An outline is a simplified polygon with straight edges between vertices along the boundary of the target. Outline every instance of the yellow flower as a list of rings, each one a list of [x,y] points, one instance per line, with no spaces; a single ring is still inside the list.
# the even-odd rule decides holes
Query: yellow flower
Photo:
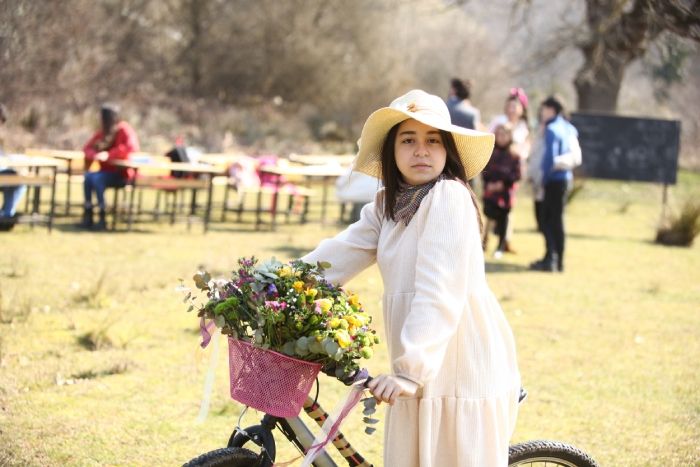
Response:
[[[295,272],[294,276],[297,277],[297,278],[302,276],[302,271],[299,271],[299,270]]]
[[[336,329],[336,328],[340,327],[340,319],[336,318],[334,318],[330,320],[330,323],[329,323],[332,329]]]
[[[307,288],[305,292],[307,296],[309,296],[312,300],[316,296],[318,292],[317,289],[313,288]]]
[[[280,278],[288,277],[292,275],[292,269],[288,266],[284,266],[278,270],[278,274]]]
[[[353,294],[349,297],[348,302],[349,304],[354,307],[358,307],[360,305],[359,301],[359,297],[355,294]]]
[[[359,319],[359,317],[355,315],[349,315],[345,317],[346,321],[352,326],[359,326],[357,327],[364,325],[363,320]]]
[[[345,348],[349,347],[352,343],[352,340],[350,336],[347,331],[343,330],[337,330],[335,333],[335,338],[338,344],[341,348]]]
[[[332,306],[332,301],[329,299],[319,299],[315,301],[315,302],[322,312],[329,312]]]
[[[296,281],[293,283],[293,287],[296,292],[299,293],[303,290],[304,284],[302,281]]]

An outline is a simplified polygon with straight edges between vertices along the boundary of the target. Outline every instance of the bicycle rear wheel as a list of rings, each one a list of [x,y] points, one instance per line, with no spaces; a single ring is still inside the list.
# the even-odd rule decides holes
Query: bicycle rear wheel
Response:
[[[588,454],[573,446],[561,442],[545,440],[536,440],[514,445],[509,447],[509,467],[598,467],[598,464]]]
[[[243,448],[229,448],[227,447],[208,452],[199,456],[183,465],[183,467],[258,467],[261,462],[260,457],[250,450]]]

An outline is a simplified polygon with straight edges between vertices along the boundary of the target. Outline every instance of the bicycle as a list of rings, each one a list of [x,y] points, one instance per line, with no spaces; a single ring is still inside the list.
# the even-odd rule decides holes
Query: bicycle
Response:
[[[227,446],[201,455],[187,462],[183,467],[273,467],[276,456],[276,446],[272,432],[276,427],[303,454],[313,445],[314,436],[300,416],[292,418],[280,418],[265,413],[260,424],[241,429],[239,425],[245,409],[230,437]],[[564,467],[598,467],[597,463],[588,454],[573,446],[562,442],[547,440],[534,440],[509,446],[509,467],[543,466]],[[335,448],[351,467],[373,467],[360,453],[356,451],[342,433],[340,431],[331,442]],[[316,398],[307,397],[302,410],[320,426],[329,416],[318,402],[318,379]],[[338,467],[335,462],[324,449],[313,462],[314,467]],[[522,388],[519,401],[523,401],[528,393]],[[343,383],[351,384],[350,380]]]

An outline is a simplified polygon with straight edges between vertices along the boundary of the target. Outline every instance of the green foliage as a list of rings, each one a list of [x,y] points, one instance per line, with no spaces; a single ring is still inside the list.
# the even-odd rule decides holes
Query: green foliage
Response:
[[[77,291],[73,297],[74,303],[89,307],[87,308],[99,309],[108,307],[111,303],[110,297],[105,288],[108,275],[108,272],[105,268],[99,275],[92,286],[86,289]]]
[[[656,62],[650,65],[650,73],[654,83],[654,96],[659,102],[668,100],[672,86],[681,83],[685,76],[685,66],[688,59],[691,55],[691,49],[674,36],[668,36],[658,47],[659,52]]]
[[[6,300],[1,289],[0,290],[0,323],[8,324],[18,322],[26,322],[33,310],[33,301],[31,297],[24,297],[15,293]]]

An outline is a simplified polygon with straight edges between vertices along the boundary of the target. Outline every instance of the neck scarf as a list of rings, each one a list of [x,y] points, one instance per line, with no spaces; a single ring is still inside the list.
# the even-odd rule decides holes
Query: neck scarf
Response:
[[[394,218],[396,222],[403,221],[407,226],[417,211],[424,197],[427,195],[437,182],[444,180],[448,178],[445,174],[440,174],[435,180],[421,185],[411,185],[399,180],[399,187],[396,198],[396,202],[394,210]]]

